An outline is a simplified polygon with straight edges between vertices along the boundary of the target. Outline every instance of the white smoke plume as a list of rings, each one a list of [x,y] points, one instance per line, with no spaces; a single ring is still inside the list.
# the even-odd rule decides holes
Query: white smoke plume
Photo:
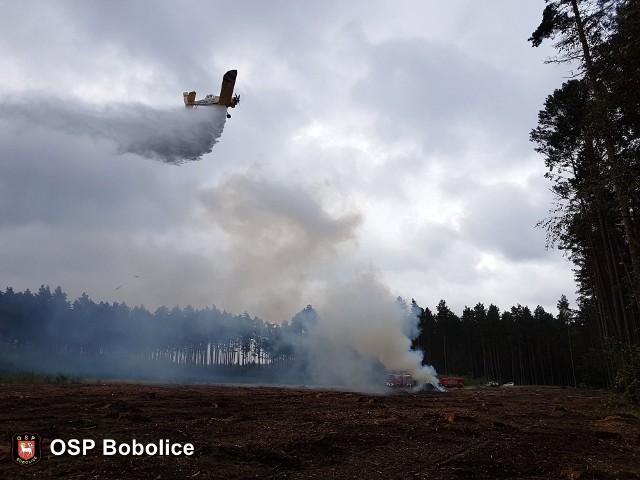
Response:
[[[311,383],[369,390],[383,387],[385,370],[410,373],[420,384],[438,384],[434,368],[421,366],[422,352],[411,351],[411,339],[417,335],[418,317],[395,301],[395,297],[371,269],[364,273],[354,264],[350,266],[348,245],[354,243],[357,229],[362,220],[360,213],[330,214],[311,190],[268,180],[254,173],[232,175],[217,187],[201,192],[201,202],[208,216],[230,236],[231,246],[226,257],[229,263],[222,296],[232,309],[245,309],[269,321],[281,321],[289,318],[305,304],[311,304],[318,315],[317,323],[309,326],[304,336],[289,339],[300,358],[302,373]]]
[[[313,282],[323,275],[318,270],[326,270],[327,265],[337,265],[341,248],[347,248],[355,239],[355,231],[361,221],[360,213],[348,212],[340,215],[330,214],[309,190],[295,185],[281,184],[250,172],[246,174],[233,174],[218,186],[201,192],[200,200],[208,218],[217,224],[229,237],[231,246],[226,255],[227,262],[224,285],[219,286],[219,296],[224,299],[225,307],[237,311],[247,310],[268,321],[277,322],[290,317],[308,302]]]
[[[9,119],[14,122],[24,120],[33,125],[39,125],[75,135],[85,135],[113,141],[117,153],[130,153],[176,165],[187,161],[200,159],[204,155],[210,152],[221,135],[226,121],[226,107],[212,106],[187,109],[180,107],[167,110],[162,110],[139,104],[113,104],[103,107],[98,107],[75,100],[48,97],[0,103],[0,118]]]
[[[427,383],[437,385],[438,381],[435,370],[430,366],[421,366],[422,352],[412,351],[410,338],[417,334],[417,317],[412,312],[402,308],[390,291],[372,271],[360,275],[349,281],[328,287],[322,300],[317,309],[319,317],[315,338],[310,342],[315,355],[312,372],[313,377],[325,380],[329,377],[336,383],[348,385],[375,386],[382,382],[382,378],[373,378],[370,371],[373,359],[383,365],[387,371],[409,373],[421,385]],[[359,355],[354,355],[354,349]]]

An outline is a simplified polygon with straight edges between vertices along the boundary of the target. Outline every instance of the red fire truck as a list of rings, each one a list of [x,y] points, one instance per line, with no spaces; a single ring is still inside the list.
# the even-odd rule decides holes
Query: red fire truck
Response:
[[[439,381],[441,385],[447,388],[451,388],[453,387],[460,388],[464,387],[464,383],[462,378],[458,377],[442,377]]]

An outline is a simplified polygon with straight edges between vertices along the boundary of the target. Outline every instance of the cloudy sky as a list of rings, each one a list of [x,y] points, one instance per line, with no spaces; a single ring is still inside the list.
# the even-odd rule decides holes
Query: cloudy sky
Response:
[[[527,138],[545,99],[567,76],[566,67],[545,65],[551,47],[532,48],[526,40],[542,18],[543,0],[509,0],[300,2],[40,1],[0,1],[0,287],[37,290],[40,285],[62,286],[72,299],[85,292],[96,301],[115,301],[154,309],[160,305],[213,305],[279,322],[353,279],[374,277],[392,295],[400,295],[433,309],[442,297],[459,315],[465,305],[494,303],[504,310],[517,303],[553,310],[561,293],[573,298],[571,264],[557,251],[545,251],[545,233],[534,225],[546,216],[552,200],[542,161]],[[218,112],[186,112],[181,92],[218,93],[224,71],[238,69],[236,89],[243,99],[228,121]]]

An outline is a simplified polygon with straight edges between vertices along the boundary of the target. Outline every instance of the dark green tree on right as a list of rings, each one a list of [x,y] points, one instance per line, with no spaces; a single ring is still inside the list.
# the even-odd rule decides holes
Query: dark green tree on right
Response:
[[[553,40],[558,56],[549,62],[568,62],[578,73],[548,97],[531,137],[544,158],[555,199],[549,217],[539,224],[547,229],[549,244],[565,251],[574,264],[580,295],[581,316],[597,318],[602,348],[609,364],[607,369],[612,381],[621,367],[614,345],[638,347],[640,339],[640,0],[547,0],[541,23],[529,39],[534,47],[549,39]]]

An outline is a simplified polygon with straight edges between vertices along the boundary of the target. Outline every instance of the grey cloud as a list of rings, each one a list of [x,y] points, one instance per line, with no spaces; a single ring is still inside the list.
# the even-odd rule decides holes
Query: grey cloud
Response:
[[[143,304],[152,310],[161,305],[193,305],[204,306],[223,302],[223,298],[215,293],[222,279],[218,277],[215,261],[203,250],[185,248],[179,236],[167,234],[165,240],[141,231],[105,229],[98,225],[72,229],[54,228],[39,223],[15,227],[0,229],[0,242],[7,247],[0,250],[0,286],[10,286],[17,290],[28,288],[34,290],[41,284],[55,286],[60,284],[72,299],[85,292],[98,301],[124,301],[131,305]],[[122,283],[122,288],[115,290]]]
[[[462,226],[466,239],[482,248],[498,253],[515,262],[535,259],[542,260],[546,255],[544,239],[545,235],[544,231],[535,228],[536,223],[542,219],[546,211],[546,206],[540,203],[538,198],[528,193],[526,189],[510,184],[497,184],[485,188],[469,198]]]
[[[183,225],[186,219],[182,213],[194,201],[187,191],[175,186],[169,190],[154,163],[129,155],[113,156],[113,146],[87,136],[79,136],[32,126],[25,128],[19,121],[10,127],[0,119],[0,142],[3,148],[0,164],[3,173],[0,177],[0,204],[4,207],[0,219],[0,228],[37,223],[74,231],[89,226],[118,230],[139,229],[160,232]]]
[[[487,91],[486,87],[487,67],[449,46],[438,45],[422,40],[392,40],[375,47],[371,51],[371,72],[365,81],[355,87],[361,101],[368,103],[372,101],[379,102],[384,109],[402,118],[409,110],[434,123],[442,122],[446,124],[453,118],[469,114],[487,106]]]
[[[528,132],[535,119],[537,105],[528,91],[534,84],[533,80],[521,78],[508,71],[500,70],[451,46],[418,39],[395,39],[371,47],[368,51],[369,74],[353,86],[352,95],[361,105],[376,105],[382,114],[379,121],[381,131],[420,140],[426,152],[455,153],[474,147],[473,140],[475,131],[488,131],[500,137],[506,137],[522,151],[530,150],[528,140]]]

